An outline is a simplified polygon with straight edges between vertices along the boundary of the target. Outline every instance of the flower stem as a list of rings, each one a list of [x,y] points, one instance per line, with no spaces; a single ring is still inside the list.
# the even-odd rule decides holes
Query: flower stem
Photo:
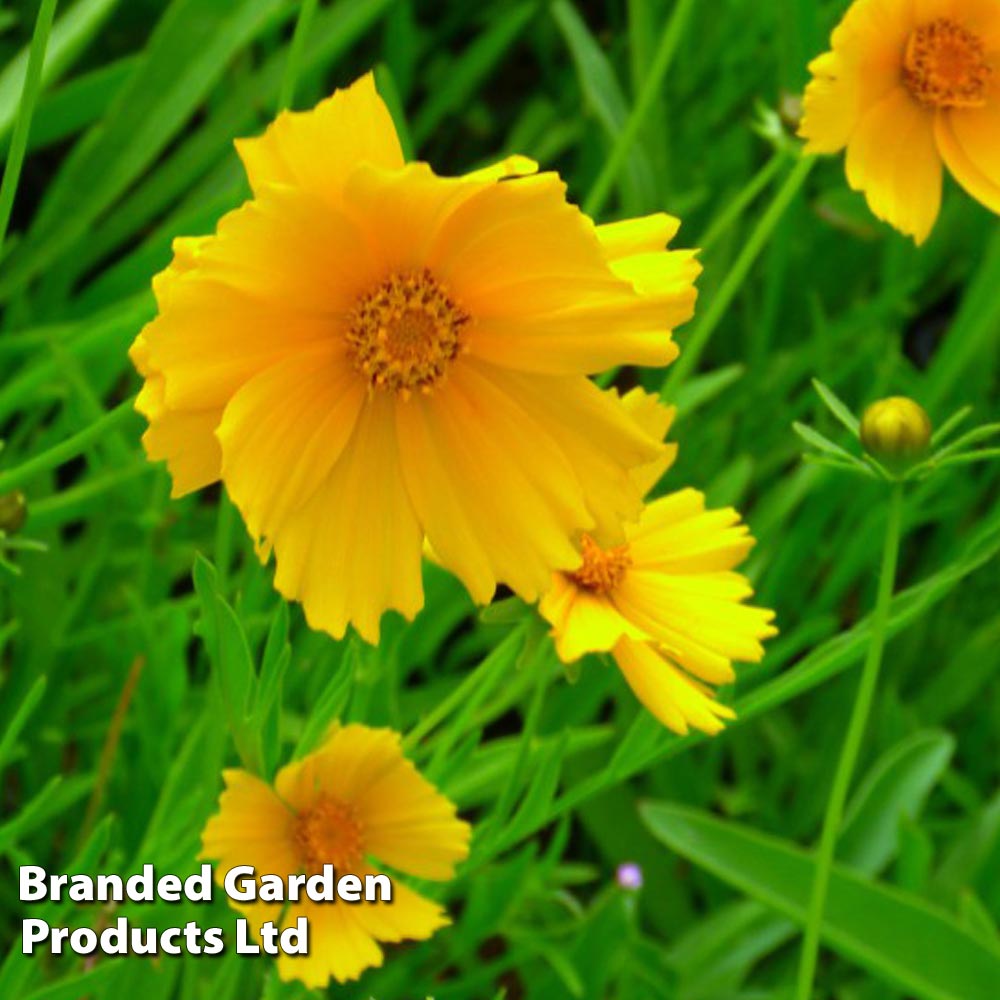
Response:
[[[750,271],[777,225],[812,169],[816,158],[804,155],[796,164],[786,178],[757,224],[719,289],[714,294],[710,305],[686,341],[681,344],[681,355],[673,365],[665,382],[662,394],[665,398],[672,399],[688,376],[696,367],[712,335],[748,276]]]
[[[894,482],[890,498],[876,602],[873,614],[869,645],[845,740],[841,752],[826,809],[808,911],[797,981],[796,1000],[807,1000],[811,997],[819,950],[820,933],[838,833],[840,829],[846,800],[877,684],[884,646],[895,579],[901,532],[903,485]]]
[[[122,420],[127,418],[134,412],[134,398],[129,398],[78,433],[28,460],[16,467],[0,473],[0,494],[22,485],[33,476],[55,468],[81,454],[96,441],[100,440]]]
[[[615,182],[636,139],[647,118],[661,87],[693,7],[693,0],[679,0],[663,32],[652,64],[631,112],[615,141],[613,148],[584,202],[584,212],[594,218],[604,206]]]

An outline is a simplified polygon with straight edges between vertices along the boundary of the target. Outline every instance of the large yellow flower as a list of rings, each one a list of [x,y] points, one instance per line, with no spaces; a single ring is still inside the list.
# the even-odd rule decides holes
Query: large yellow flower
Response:
[[[471,828],[456,817],[455,809],[403,756],[398,735],[389,730],[350,725],[335,729],[319,750],[279,770],[273,787],[244,770],[227,770],[219,811],[207,824],[202,836],[203,857],[217,860],[216,874],[220,885],[228,869],[251,864],[259,875],[319,874],[325,864],[333,864],[337,876],[381,873],[370,859],[422,879],[445,880],[453,875],[455,864],[467,856]],[[246,916],[254,933],[269,919],[279,927],[294,926],[299,916],[308,918],[309,955],[280,955],[277,966],[282,979],[299,979],[310,987],[323,987],[332,976],[340,982],[356,978],[367,968],[382,965],[383,953],[378,943],[427,938],[450,921],[441,907],[393,879],[391,901],[349,903],[312,901],[234,904]]]
[[[715,699],[713,686],[734,681],[733,661],[757,662],[763,656],[762,640],[775,634],[773,612],[741,603],[753,594],[747,579],[734,571],[755,542],[734,509],[706,510],[703,494],[687,488],[648,503],[636,525],[628,527],[624,544],[611,544],[584,534],[576,571],[556,574],[551,588],[538,605],[541,613],[551,624],[558,655],[568,663],[589,652],[611,652],[636,696],[662,724],[683,735],[692,727],[714,735],[734,713]],[[633,391],[623,402],[649,430],[664,433],[673,415],[640,391]],[[668,463],[662,460],[634,473],[637,486],[651,488]]]
[[[571,540],[579,530],[612,529],[641,508],[627,470],[654,457],[660,447],[632,423],[615,399],[599,391],[586,375],[620,364],[665,365],[677,356],[670,329],[692,315],[698,266],[690,252],[664,252],[679,223],[664,214],[598,227],[566,200],[564,183],[520,157],[457,179],[436,176],[424,163],[404,164],[392,122],[368,75],[307,113],[283,113],[260,138],[237,143],[253,189],[254,199],[222,219],[213,237],[178,242],[174,261],[154,285],[160,312],[138,337],[131,355],[147,382],[137,405],[150,422],[144,441],[150,458],[167,460],[177,496],[221,478],[264,556],[274,548],[277,589],[302,603],[310,623],[339,637],[351,621],[365,638],[377,640],[381,613],[392,607],[411,617],[422,605],[420,558],[424,538],[479,602],[489,601],[499,580],[531,600],[546,586],[553,569],[570,567],[578,557]]]
[[[1000,2],[996,0],[856,0],[832,35],[832,49],[809,65],[813,78],[806,92],[801,130],[809,152],[832,153],[847,149],[847,176],[851,187],[864,192],[873,213],[920,243],[929,235],[940,209],[943,163],[972,196],[995,212],[1000,212]]]

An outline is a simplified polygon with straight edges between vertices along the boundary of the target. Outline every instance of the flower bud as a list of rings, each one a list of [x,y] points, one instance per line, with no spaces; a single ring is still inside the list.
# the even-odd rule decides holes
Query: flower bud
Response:
[[[904,468],[927,453],[931,438],[932,426],[928,415],[920,405],[911,399],[897,396],[877,401],[867,408],[862,417],[860,428],[861,442],[868,453],[891,468],[896,469]]]
[[[27,514],[27,505],[25,496],[21,491],[16,490],[0,496],[0,531],[8,535],[17,533],[24,524]]]

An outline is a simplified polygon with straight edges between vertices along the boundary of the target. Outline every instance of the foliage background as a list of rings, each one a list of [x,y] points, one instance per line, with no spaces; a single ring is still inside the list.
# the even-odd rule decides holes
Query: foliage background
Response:
[[[60,4],[9,238],[1,262],[0,492],[24,490],[28,522],[2,544],[11,569],[0,580],[0,853],[1,997],[295,998],[262,960],[23,958],[14,867],[37,862],[55,871],[189,870],[234,745],[227,728],[261,724],[268,766],[306,749],[334,716],[411,731],[411,753],[477,825],[474,857],[446,893],[457,923],[426,945],[393,949],[384,968],[329,994],[344,997],[765,999],[788,995],[810,863],[792,847],[815,841],[864,646],[884,508],[880,486],[802,463],[790,422],[802,419],[843,440],[808,384],[817,375],[857,407],[889,391],[918,397],[938,422],[963,404],[996,419],[1000,330],[1000,237],[994,217],[951,188],[936,233],[921,251],[875,222],[845,185],[839,160],[817,164],[745,275],[733,270],[795,160],[786,117],[845,2],[770,0],[462,3],[349,0],[321,4],[305,40],[296,104],[304,108],[373,65],[413,154],[452,174],[516,150],[564,173],[574,198],[586,203],[652,71],[666,30],[673,55],[599,214],[604,220],[666,208],[685,219],[679,245],[703,247],[700,316],[677,339],[687,344],[721,292],[735,291],[696,370],[670,384],[681,456],[663,486],[694,485],[745,512],[759,540],[748,571],[783,629],[763,665],[745,669],[730,697],[742,718],[718,740],[673,738],[644,716],[615,670],[594,659],[571,684],[535,622],[510,606],[479,619],[453,579],[427,568],[427,608],[412,625],[391,621],[380,649],[309,633],[297,608],[286,616],[226,499],[212,492],[172,503],[165,471],[143,460],[126,348],[153,308],[149,286],[175,235],[201,233],[248,194],[231,138],[259,131],[274,114],[299,4],[290,0],[82,0]],[[1000,606],[998,470],[982,464],[938,477],[911,492],[892,641],[839,856],[862,876],[838,875],[820,995],[854,999],[996,997],[1000,908]],[[9,145],[37,3],[22,0],[0,10],[0,146]],[[144,925],[232,923],[220,902],[210,914],[193,906],[125,906],[119,911]],[[101,925],[120,913],[51,904],[32,912],[58,923]],[[626,859],[642,863],[646,887],[633,896],[614,886],[614,866]],[[661,388],[663,372],[627,372],[619,380]]]

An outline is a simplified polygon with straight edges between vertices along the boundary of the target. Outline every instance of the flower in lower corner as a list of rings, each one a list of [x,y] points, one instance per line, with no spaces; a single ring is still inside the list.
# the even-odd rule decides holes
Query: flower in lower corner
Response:
[[[691,727],[714,735],[734,713],[715,698],[714,687],[734,681],[733,661],[756,662],[763,656],[762,640],[776,634],[771,611],[744,604],[753,592],[746,578],[735,571],[755,542],[735,509],[707,510],[702,493],[688,488],[649,502],[636,525],[628,527],[623,544],[605,544],[586,534],[581,538],[581,561],[576,571],[557,573],[538,610],[550,623],[559,657],[569,663],[590,652],[611,652],[626,680],[643,705],[665,726],[684,735]],[[658,432],[669,422],[668,412],[646,395],[634,392],[624,400],[648,424],[659,416]],[[650,488],[663,470],[663,463],[639,471],[641,486]]]
[[[468,853],[470,826],[457,817],[455,807],[404,758],[398,733],[354,724],[335,728],[320,749],[278,771],[273,787],[245,770],[227,770],[218,813],[210,819],[202,834],[202,856],[217,861],[217,878],[237,865],[252,865],[259,874],[321,874],[324,864],[332,864],[338,876],[375,874],[382,865],[420,879],[447,880]],[[365,969],[383,964],[382,943],[425,939],[450,922],[443,908],[393,878],[391,901],[349,904],[334,902],[248,903],[238,907],[256,929],[269,919],[284,928],[305,915],[309,926],[309,955],[280,955],[277,966],[282,979],[298,979],[310,987],[324,987],[331,977],[341,982],[357,978]]]
[[[309,624],[340,637],[350,623],[368,640],[377,640],[381,614],[392,608],[411,618],[422,605],[421,554],[425,538],[479,604],[488,602],[500,581],[531,601],[544,589],[554,569],[571,567],[577,556],[572,540],[580,530],[612,529],[642,506],[627,472],[661,451],[587,376],[620,364],[667,365],[678,354],[670,332],[692,315],[698,265],[692,253],[665,250],[680,224],[663,214],[598,227],[566,199],[563,181],[520,156],[461,177],[439,177],[424,163],[405,163],[391,119],[369,75],[305,113],[282,113],[260,138],[238,142],[254,198],[222,219],[214,236],[178,242],[173,263],[154,283],[159,313],[133,344],[132,359],[146,382],[137,404],[150,423],[144,441],[150,458],[167,460],[176,496],[222,480],[263,555],[275,553],[275,585],[286,597],[302,602]]]
[[[853,188],[864,192],[872,212],[921,244],[930,233],[939,212],[944,164],[967,192],[994,212],[1000,212],[1000,4],[993,0],[856,0],[832,35],[832,49],[811,62],[812,79],[806,91],[800,133],[807,141],[807,152],[834,153],[847,148],[847,179]]]

